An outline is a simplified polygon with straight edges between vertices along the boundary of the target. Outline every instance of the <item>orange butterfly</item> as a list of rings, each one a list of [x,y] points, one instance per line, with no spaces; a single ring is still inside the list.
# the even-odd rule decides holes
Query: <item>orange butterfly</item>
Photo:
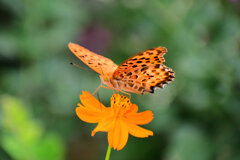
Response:
[[[68,46],[71,51],[81,60],[91,68],[100,74],[100,78],[103,85],[100,85],[94,93],[101,87],[119,91],[128,94],[125,92],[130,92],[138,94],[150,93],[154,93],[155,87],[163,88],[165,84],[167,84],[175,79],[174,73],[171,68],[169,68],[164,65],[165,60],[163,56],[167,51],[167,49],[163,47],[159,47],[141,52],[128,59],[120,65],[116,65],[113,61],[107,58],[92,52],[85,48],[77,44],[69,43]]]

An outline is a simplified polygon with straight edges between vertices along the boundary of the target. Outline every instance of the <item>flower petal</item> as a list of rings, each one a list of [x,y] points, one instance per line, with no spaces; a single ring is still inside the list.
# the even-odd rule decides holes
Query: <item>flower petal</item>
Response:
[[[128,127],[128,132],[132,135],[136,137],[142,138],[150,136],[153,136],[153,132],[149,130],[145,129],[134,124],[128,123],[126,121],[126,123]]]
[[[136,104],[132,104],[130,107],[130,108],[126,113],[126,114],[131,113],[136,113],[138,110],[138,106]]]
[[[87,91],[82,91],[82,95],[80,95],[80,99],[82,104],[83,104],[83,106],[87,107],[92,110],[95,111],[103,111],[107,108],[92,95]]]
[[[115,124],[116,119],[114,118],[116,117],[110,116],[105,117],[107,116],[105,116],[98,124],[96,128],[93,130],[91,135],[94,136],[96,132],[102,131],[103,132],[107,132],[113,128]]]
[[[88,123],[98,123],[102,118],[103,120],[103,117],[110,114],[110,110],[103,112],[89,110],[88,108],[84,107],[80,104],[78,104],[79,108],[78,106],[75,111],[76,111],[77,116],[83,121],[87,122]]]
[[[128,139],[128,129],[126,125],[122,120],[118,119],[115,124],[113,129],[108,132],[108,142],[110,147],[114,149],[117,149],[118,151],[122,149],[126,144]]]
[[[126,121],[127,121],[134,124],[141,125],[147,124],[151,122],[153,118],[153,114],[152,111],[148,110],[143,112],[137,113],[130,113],[126,114]]]

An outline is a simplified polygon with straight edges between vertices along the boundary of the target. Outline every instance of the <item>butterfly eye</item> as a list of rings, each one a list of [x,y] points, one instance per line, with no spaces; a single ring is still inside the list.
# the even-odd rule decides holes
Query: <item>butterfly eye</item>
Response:
[[[104,81],[108,81],[109,80],[108,76],[104,76]]]

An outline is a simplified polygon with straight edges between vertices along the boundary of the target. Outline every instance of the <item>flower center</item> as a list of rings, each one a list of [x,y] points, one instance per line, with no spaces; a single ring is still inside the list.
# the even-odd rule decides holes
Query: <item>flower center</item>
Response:
[[[125,112],[129,110],[131,105],[133,104],[131,103],[129,98],[125,96],[117,94],[114,94],[111,98],[111,107],[113,111],[115,116],[118,117],[122,116]]]

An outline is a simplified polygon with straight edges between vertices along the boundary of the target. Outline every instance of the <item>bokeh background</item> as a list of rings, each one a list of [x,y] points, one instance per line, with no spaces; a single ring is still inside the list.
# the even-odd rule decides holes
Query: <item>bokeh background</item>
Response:
[[[70,52],[67,46],[68,42],[78,43],[95,52],[110,58],[118,64],[138,52],[158,46],[164,46],[169,49],[165,57],[167,66],[171,67],[176,73],[176,80],[164,88],[157,90],[155,94],[139,95],[132,95],[132,102],[138,104],[141,111],[149,109],[154,112],[154,118],[152,122],[144,127],[154,131],[154,136],[146,139],[139,139],[131,136],[125,148],[121,152],[113,151],[110,159],[119,160],[143,160],[147,159],[160,160],[240,160],[240,154],[240,0],[171,0],[41,0],[37,1],[29,0],[0,0],[0,160],[93,160],[104,159],[107,147],[106,133],[97,133],[93,138],[89,135],[96,125],[82,122],[75,114],[75,108],[79,100],[79,95],[82,90],[94,91],[100,84],[99,76],[93,71],[80,69],[68,63],[73,62],[83,67],[88,68]],[[108,106],[112,90],[101,89],[98,94],[102,102]]]

